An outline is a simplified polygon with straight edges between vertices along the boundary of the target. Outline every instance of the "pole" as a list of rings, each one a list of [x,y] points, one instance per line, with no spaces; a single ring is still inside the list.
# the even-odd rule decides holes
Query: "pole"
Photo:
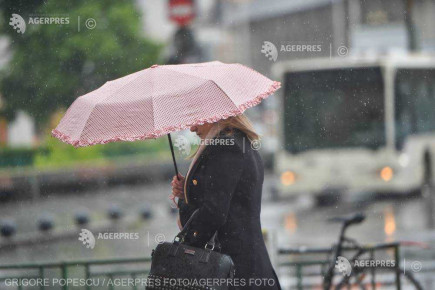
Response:
[[[177,166],[174,152],[173,145],[171,138],[170,133],[168,133],[168,139],[172,155],[172,157],[175,169],[175,173],[176,173],[177,180],[180,180],[178,174],[178,170]]]
[[[408,37],[408,48],[410,52],[414,52],[417,51],[417,41],[416,28],[413,17],[414,0],[405,0],[405,23],[407,31]]]

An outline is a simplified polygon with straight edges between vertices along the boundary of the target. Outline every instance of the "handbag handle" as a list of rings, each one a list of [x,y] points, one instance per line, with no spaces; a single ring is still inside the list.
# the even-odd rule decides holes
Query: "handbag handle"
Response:
[[[187,233],[188,228],[193,219],[194,215],[200,210],[198,209],[196,209],[191,215],[181,231],[178,233],[174,239],[174,242],[178,243],[183,242],[185,237]],[[215,231],[215,232],[209,241],[206,243],[205,248],[213,250],[216,244],[217,231]],[[211,246],[211,248],[208,247]]]

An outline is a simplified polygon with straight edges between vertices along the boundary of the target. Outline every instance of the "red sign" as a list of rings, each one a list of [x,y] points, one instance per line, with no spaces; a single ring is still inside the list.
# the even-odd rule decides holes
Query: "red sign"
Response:
[[[195,16],[194,5],[193,0],[169,0],[169,18],[173,21],[177,23],[178,25],[183,26],[188,24],[193,20]]]

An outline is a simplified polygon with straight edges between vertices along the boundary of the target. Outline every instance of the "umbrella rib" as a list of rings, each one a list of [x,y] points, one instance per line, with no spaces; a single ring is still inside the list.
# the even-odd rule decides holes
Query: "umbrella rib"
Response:
[[[118,91],[122,89],[128,85],[132,82],[136,80],[140,77],[141,77],[143,73],[145,73],[147,69],[143,69],[145,70],[139,71],[138,76],[133,79],[129,81],[125,84],[115,90],[102,100],[99,102],[103,102],[106,101],[109,97],[114,96],[112,95],[118,92]],[[98,104],[97,102],[96,105]]]
[[[179,71],[173,70],[169,68],[165,65],[166,66],[161,66],[162,70],[163,69],[169,70],[173,72],[182,74],[192,77],[197,78],[203,80],[209,80],[209,79],[193,75],[185,72],[181,72]]]
[[[154,101],[154,74],[152,70],[151,73],[151,103],[152,109],[151,111],[153,116],[152,119],[152,127],[154,132],[156,131],[155,122]]]
[[[93,110],[96,106],[102,102],[106,101],[108,98],[112,96],[117,92],[126,86],[140,77],[147,69],[145,69],[141,71],[137,74],[139,75],[133,79],[129,81],[125,84],[118,88],[114,91],[112,92],[106,97],[98,102],[94,104],[92,110],[91,110],[87,120],[86,121],[81,132],[79,136],[79,140],[81,139],[82,135],[82,134],[88,123],[89,117],[92,114]]]
[[[173,72],[179,73],[196,78],[201,79],[207,81],[209,81],[215,84],[217,88],[221,90],[226,97],[233,103],[236,108],[240,111],[240,110],[236,104],[234,102],[222,88],[214,81],[210,79],[197,76],[185,72],[181,72],[174,70],[173,70],[164,66],[162,66],[162,70],[164,68]]]
[[[234,100],[231,99],[228,95],[216,82],[212,80],[207,80],[209,81],[216,85],[216,86],[231,102],[235,107],[236,109],[240,111],[240,110],[236,104],[235,104]]]

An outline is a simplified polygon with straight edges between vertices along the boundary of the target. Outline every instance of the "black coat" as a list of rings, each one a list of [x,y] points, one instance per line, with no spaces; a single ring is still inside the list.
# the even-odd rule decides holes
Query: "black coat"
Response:
[[[186,200],[182,199],[178,201],[181,223],[183,227],[194,210],[199,207],[198,212],[192,221],[185,239],[186,244],[202,248],[212,236],[214,232],[218,229],[218,240],[221,246],[221,252],[231,256],[236,267],[235,276],[235,283],[242,285],[241,289],[281,289],[277,277],[270,260],[262,234],[260,219],[262,188],[264,177],[263,163],[258,151],[252,149],[249,139],[242,131],[236,129],[229,135],[221,133],[213,139],[218,140],[217,144],[207,146],[193,166],[186,182]],[[254,283],[258,283],[262,286],[256,287]]]

